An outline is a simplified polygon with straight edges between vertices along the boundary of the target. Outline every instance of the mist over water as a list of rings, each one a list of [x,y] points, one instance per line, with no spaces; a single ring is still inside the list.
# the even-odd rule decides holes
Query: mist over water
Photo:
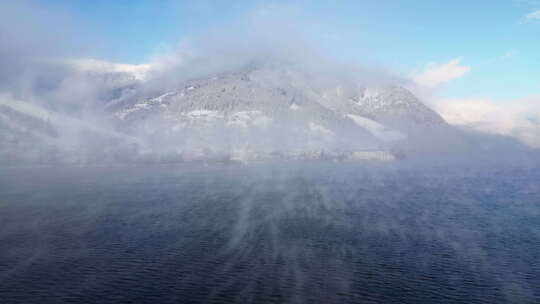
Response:
[[[540,257],[539,168],[519,166],[458,168],[445,166],[427,168],[405,165],[357,165],[284,163],[268,165],[234,166],[195,166],[116,168],[10,169],[0,175],[0,294],[7,303],[122,303],[126,302],[147,303],[274,303],[389,303],[534,303],[540,300],[540,270],[536,262]]]

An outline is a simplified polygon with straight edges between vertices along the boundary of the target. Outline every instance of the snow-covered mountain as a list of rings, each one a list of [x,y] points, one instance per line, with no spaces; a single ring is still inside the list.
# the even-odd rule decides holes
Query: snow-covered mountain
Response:
[[[85,73],[83,78],[93,84],[101,84],[91,107],[92,115],[82,115],[76,110],[60,111],[21,101],[3,102],[0,114],[0,140],[3,146],[0,152],[9,159],[18,158],[30,151],[35,154],[26,158],[35,161],[65,161],[71,163],[87,163],[147,161],[170,162],[193,160],[234,160],[245,161],[263,159],[323,159],[344,160],[367,159],[390,160],[418,150],[422,140],[432,141],[434,130],[445,131],[451,129],[439,115],[427,107],[405,88],[395,85],[366,85],[361,82],[340,79],[290,66],[271,64],[253,64],[249,66],[177,82],[173,85],[157,86],[123,73]]]
[[[233,155],[239,153],[293,155],[349,155],[362,151],[380,151],[383,158],[387,157],[384,151],[399,149],[400,142],[406,141],[411,128],[421,129],[433,125],[445,125],[444,119],[423,104],[403,87],[391,86],[365,87],[360,83],[347,86],[333,83],[329,86],[319,79],[311,81],[314,76],[298,69],[273,65],[256,65],[237,70],[217,74],[185,82],[169,90],[160,92],[153,96],[138,96],[115,104],[113,116],[120,128],[133,136],[152,139],[153,147],[177,153],[195,153],[204,149]]]

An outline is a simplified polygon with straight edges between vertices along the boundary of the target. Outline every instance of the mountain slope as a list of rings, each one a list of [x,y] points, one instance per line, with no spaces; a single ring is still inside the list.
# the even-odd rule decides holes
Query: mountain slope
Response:
[[[113,117],[120,129],[134,136],[152,139],[153,146],[164,150],[193,153],[204,149],[226,153],[246,152],[259,153],[277,153],[289,155],[312,154],[352,153],[356,151],[388,151],[407,138],[403,126],[413,124],[417,126],[434,124],[445,125],[444,119],[425,106],[408,91],[399,87],[384,87],[377,90],[377,94],[365,94],[370,90],[361,86],[343,93],[341,87],[315,86],[304,72],[293,68],[270,65],[261,65],[215,75],[185,82],[172,89],[153,96],[138,97],[115,105]]]
[[[387,87],[385,88],[366,88],[360,96],[351,99],[359,105],[363,115],[374,119],[382,123],[399,127],[410,125],[442,125],[446,123],[441,116],[418,100],[411,92],[402,87]]]

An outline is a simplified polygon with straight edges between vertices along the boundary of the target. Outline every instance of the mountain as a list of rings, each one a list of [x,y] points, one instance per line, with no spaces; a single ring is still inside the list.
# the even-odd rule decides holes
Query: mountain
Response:
[[[328,155],[346,157],[363,152],[379,151],[382,158],[388,158],[389,151],[398,147],[400,142],[407,140],[410,129],[421,129],[432,125],[447,126],[438,114],[427,107],[405,88],[397,86],[364,87],[360,84],[342,86],[338,83],[334,86],[329,86],[321,79],[313,79],[313,75],[295,68],[272,65],[256,65],[234,71],[225,72],[180,83],[176,88],[160,92],[152,96],[139,96],[114,104],[112,118],[120,129],[133,136],[150,139],[154,148],[173,153],[195,154],[203,150],[226,154],[275,155],[286,155],[290,157],[301,155]]]
[[[167,81],[167,85],[159,86],[124,72],[107,72],[85,71],[72,81],[86,83],[99,89],[93,90],[93,100],[82,96],[80,100],[90,100],[86,105],[65,106],[63,111],[44,105],[0,98],[0,153],[8,163],[75,163],[172,162],[196,160],[241,161],[273,159],[390,160],[430,147],[434,138],[446,138],[445,132],[452,129],[438,114],[427,107],[405,88],[395,85],[367,85],[323,73],[287,65],[271,64],[253,64],[241,68],[179,81]]]

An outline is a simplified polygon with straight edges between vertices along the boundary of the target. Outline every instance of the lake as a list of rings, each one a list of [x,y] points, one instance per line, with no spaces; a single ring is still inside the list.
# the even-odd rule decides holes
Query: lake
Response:
[[[5,168],[0,170],[0,303],[439,303],[540,303],[540,166],[428,166],[380,164],[280,163],[251,165],[190,165],[72,168]]]

